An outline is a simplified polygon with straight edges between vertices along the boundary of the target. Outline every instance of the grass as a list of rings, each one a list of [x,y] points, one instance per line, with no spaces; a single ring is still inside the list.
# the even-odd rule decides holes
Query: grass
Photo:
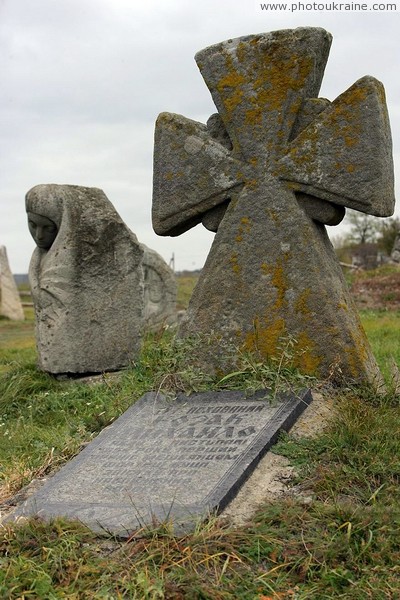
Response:
[[[388,382],[392,376],[391,364],[393,360],[400,367],[400,311],[377,311],[365,310],[360,313],[363,326],[366,332],[373,349],[374,353],[382,371]]]
[[[178,310],[182,310],[187,308],[188,304],[194,288],[198,280],[199,275],[184,274],[178,274],[177,277],[178,286],[177,299],[177,306]]]
[[[308,504],[288,499],[262,507],[248,526],[234,529],[213,519],[189,535],[176,538],[167,527],[139,531],[127,542],[121,543],[112,539],[101,540],[78,524],[57,520],[48,525],[36,520],[16,528],[6,527],[0,542],[1,571],[0,594],[2,598],[207,598],[212,599],[319,598],[378,599],[399,597],[400,545],[398,535],[400,520],[398,482],[399,469],[398,452],[393,441],[377,454],[377,449],[399,425],[398,408],[386,402],[366,407],[366,401],[354,396],[341,401],[340,421],[319,439],[297,442],[289,438],[283,439],[277,449],[302,467],[301,480],[308,485],[313,484],[313,502]]]
[[[289,434],[282,437],[274,451],[286,456],[297,468],[296,482],[312,498],[307,502],[297,495],[262,506],[250,524],[236,529],[214,517],[186,536],[175,536],[167,525],[139,530],[126,542],[97,537],[80,524],[57,520],[49,524],[34,519],[17,527],[6,525],[0,533],[0,597],[6,599],[131,599],[292,600],[343,598],[353,600],[400,599],[400,485],[400,422],[399,399],[393,392],[378,399],[365,390],[346,390],[335,395],[335,417],[327,430],[317,437],[297,439]],[[36,370],[32,323],[11,324],[0,320],[0,339],[7,341],[0,353],[0,448],[1,492],[4,500],[34,478],[49,473],[65,462],[146,391],[160,388],[168,393],[224,387],[291,386],[308,383],[283,364],[265,364],[243,355],[240,369],[222,382],[205,376],[188,363],[183,367],[183,356],[190,356],[190,348],[174,343],[170,334],[148,336],[139,361],[118,380],[105,378],[102,384],[93,386],[59,382]],[[400,364],[398,347],[400,312],[362,312],[362,320],[381,367],[384,371],[391,355]]]
[[[373,279],[377,277],[383,277],[393,275],[397,275],[399,272],[399,266],[390,264],[386,264],[371,270],[356,269],[352,269],[344,268],[344,274],[347,282],[350,287],[356,280],[364,280]]]

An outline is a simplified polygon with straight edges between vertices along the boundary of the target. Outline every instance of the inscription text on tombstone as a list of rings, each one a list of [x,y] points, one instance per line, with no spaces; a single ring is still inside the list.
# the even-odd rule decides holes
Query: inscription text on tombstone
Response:
[[[110,531],[122,537],[144,524],[171,519],[177,527],[189,528],[199,518],[224,507],[235,494],[261,458],[276,440],[280,430],[288,430],[311,401],[311,394],[308,390],[297,394],[283,394],[274,399],[267,390],[260,390],[250,397],[239,391],[201,393],[189,396],[179,395],[174,401],[152,392],[145,395],[83,450],[80,454],[63,468],[19,509],[12,517],[36,515],[46,518],[61,516],[80,520],[96,531]]]

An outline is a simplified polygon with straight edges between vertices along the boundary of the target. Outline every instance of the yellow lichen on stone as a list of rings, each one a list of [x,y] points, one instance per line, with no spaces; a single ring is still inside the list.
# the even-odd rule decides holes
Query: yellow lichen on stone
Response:
[[[182,178],[184,175],[185,174],[181,171],[177,171],[179,172],[167,172],[164,177],[166,180],[170,181],[177,178]]]
[[[352,377],[357,380],[360,376],[363,368],[368,362],[368,349],[369,345],[364,331],[360,322],[359,321],[353,325],[355,326],[351,332],[352,342],[349,346],[344,348],[344,351],[346,355],[346,363],[350,369]]]
[[[270,47],[267,52],[263,52],[261,64],[262,68],[253,84],[253,89],[256,93],[256,98],[263,103],[265,102],[265,110],[270,111],[281,111],[283,101],[294,91],[299,91],[303,89],[304,83],[308,77],[313,67],[313,62],[311,58],[304,57],[299,62],[299,57],[295,54],[288,56],[284,49],[279,56],[275,47]],[[302,100],[300,97],[295,104],[300,104]],[[256,104],[261,107],[260,101]]]
[[[241,273],[242,268],[238,262],[238,256],[236,253],[231,256],[230,260],[232,267],[233,272],[238,275],[239,274]]]
[[[239,43],[236,49],[234,57],[226,51],[225,58],[226,74],[216,84],[216,89],[224,99],[224,103],[229,119],[233,118],[233,112],[245,99],[248,106],[244,113],[244,121],[247,127],[258,127],[263,123],[266,114],[273,112],[276,125],[283,126],[277,128],[276,135],[286,139],[292,123],[300,108],[302,101],[302,94],[297,94],[292,92],[301,92],[314,66],[314,60],[310,57],[299,57],[296,53],[288,54],[287,49],[280,49],[273,45],[269,47],[263,47],[254,59],[250,60],[254,53],[255,44]],[[287,119],[285,113],[290,114],[290,123],[286,123]]]
[[[288,303],[287,302],[285,297],[286,293],[289,288],[289,284],[287,280],[284,264],[288,259],[291,253],[285,253],[278,261],[276,265],[269,265],[264,262],[260,266],[263,271],[271,276],[271,283],[276,289],[277,295],[273,309],[278,310]]]
[[[257,188],[259,185],[259,181],[256,179],[249,179],[247,180],[246,181],[246,185],[249,189],[253,190]]]
[[[299,369],[306,374],[311,375],[315,375],[318,373],[318,369],[322,361],[322,357],[318,356],[315,352],[315,345],[305,331],[299,333],[295,341],[293,355],[294,353],[293,362],[293,366]]]
[[[279,358],[281,355],[289,337],[287,331],[285,320],[282,318],[276,318],[272,323],[262,326],[257,318],[253,324],[253,330],[247,333],[243,345],[243,349],[247,351],[260,353],[265,358]],[[306,332],[301,332],[295,342],[292,350],[293,354],[289,361],[292,366],[299,369],[304,373],[308,375],[316,375],[322,360],[315,352],[314,345]]]
[[[246,43],[240,42],[237,47],[236,50],[236,55],[239,62],[246,64],[247,60],[248,51]]]
[[[337,129],[337,135],[341,137],[347,147],[353,147],[358,143],[362,132],[363,119],[361,114],[360,109],[368,96],[368,90],[360,85],[356,85],[349,90],[343,93],[335,105],[332,114],[332,120]]]
[[[267,217],[277,225],[279,225],[281,220],[279,215],[277,212],[270,208],[266,208],[266,211]]]
[[[279,342],[286,334],[287,336],[285,322],[283,318],[277,318],[271,325],[261,326],[257,318],[254,322],[253,330],[246,334],[243,346],[244,350],[252,352],[259,351],[264,358],[269,358],[277,355],[279,347]]]
[[[252,226],[251,220],[247,217],[242,217],[240,221],[238,232],[235,238],[235,241],[239,243],[242,242],[244,234],[247,234],[251,232]]]
[[[348,311],[348,305],[344,302],[340,302],[342,303],[338,303],[338,309],[342,309],[343,310]]]
[[[359,119],[354,119],[353,123],[345,125],[341,124],[337,124],[337,136],[342,138],[346,147],[351,148],[355,146],[359,143],[362,132]]]
[[[309,316],[311,313],[310,309],[308,305],[308,300],[311,294],[311,290],[308,288],[301,293],[295,302],[294,306],[296,313],[300,313],[304,316]]]
[[[272,276],[271,282],[277,291],[277,298],[275,304],[275,309],[280,309],[286,302],[285,296],[289,286],[287,280],[284,269],[282,263],[275,266]]]
[[[326,328],[327,333],[333,338],[334,337],[340,334],[340,327],[338,326],[331,326]]]
[[[241,102],[243,97],[243,91],[242,87],[246,82],[244,75],[240,74],[235,68],[231,57],[227,56],[226,59],[227,74],[218,81],[216,85],[217,90],[224,99],[224,103],[228,113],[228,118],[231,119],[233,112]],[[229,90],[229,98],[227,95],[227,90]]]

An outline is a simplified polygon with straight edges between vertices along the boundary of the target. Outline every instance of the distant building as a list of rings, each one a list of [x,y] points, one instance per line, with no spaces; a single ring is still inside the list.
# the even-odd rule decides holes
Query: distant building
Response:
[[[364,243],[352,248],[351,256],[352,260],[352,265],[359,268],[367,270],[375,269],[388,261],[388,257],[380,250],[377,244],[373,243]]]

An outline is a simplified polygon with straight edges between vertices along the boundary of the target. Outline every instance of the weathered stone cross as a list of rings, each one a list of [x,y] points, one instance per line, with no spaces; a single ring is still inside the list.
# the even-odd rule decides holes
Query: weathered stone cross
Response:
[[[382,84],[371,77],[363,77],[333,102],[317,98],[331,42],[331,35],[319,28],[300,28],[238,38],[207,48],[195,56],[219,112],[211,118],[206,126],[178,115],[162,113],[157,121],[155,137],[153,212],[154,230],[161,235],[178,235],[201,221],[217,234],[181,328],[181,335],[212,334],[220,344],[204,350],[204,360],[223,372],[233,366],[224,364],[224,340],[233,343],[239,348],[259,351],[264,357],[280,355],[283,340],[291,337],[295,364],[304,371],[324,377],[334,372],[347,380],[368,381],[376,376],[377,367],[348,292],[323,224],[336,224],[343,218],[345,206],[376,216],[390,216],[394,210],[393,173],[390,130]]]

